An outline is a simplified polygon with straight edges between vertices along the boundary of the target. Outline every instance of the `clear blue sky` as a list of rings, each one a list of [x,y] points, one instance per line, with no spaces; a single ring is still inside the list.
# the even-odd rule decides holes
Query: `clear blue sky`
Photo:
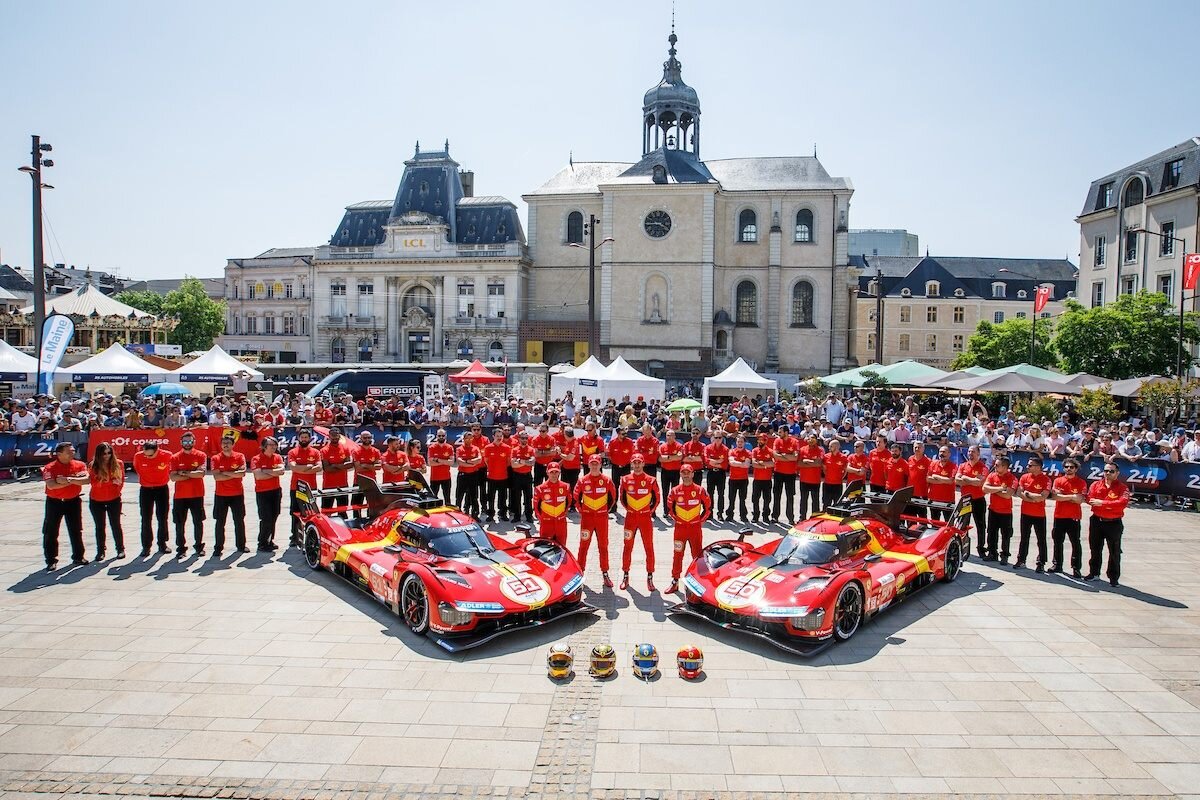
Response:
[[[477,193],[521,198],[564,166],[571,151],[579,160],[635,160],[639,157],[641,94],[660,78],[670,20],[670,0],[415,3],[393,2],[0,2],[0,164],[0,258],[10,264],[30,264],[29,179],[15,169],[28,161],[29,133],[53,142],[47,260],[111,269],[136,278],[221,275],[226,258],[251,256],[271,247],[326,243],[348,203],[392,197],[416,139],[431,147],[449,138],[453,157],[476,173]],[[685,80],[699,91],[704,118],[703,157],[810,155],[814,141],[827,171],[854,181],[851,227],[907,227],[933,254],[1078,258],[1077,215],[1092,179],[1200,133],[1200,115],[1194,99],[1200,3],[1168,2],[811,2],[720,3],[679,0],[678,30]]]

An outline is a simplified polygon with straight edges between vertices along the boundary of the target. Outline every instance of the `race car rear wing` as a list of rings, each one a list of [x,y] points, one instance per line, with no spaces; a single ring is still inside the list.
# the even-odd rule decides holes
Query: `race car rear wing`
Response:
[[[297,485],[298,515],[302,517],[323,513],[328,514],[337,514],[349,511],[366,511],[370,517],[377,516],[397,503],[414,508],[430,508],[442,505],[442,501],[431,492],[423,474],[410,470],[405,481],[397,483],[380,485],[374,479],[358,475],[355,487],[344,487],[320,490],[314,489],[305,481],[299,481]],[[317,501],[325,498],[338,498],[345,502],[321,510]],[[360,494],[364,501],[353,504],[352,497]]]
[[[862,480],[855,480],[847,485],[838,501],[831,506],[829,510],[846,514],[861,513],[865,507],[879,508],[891,504],[902,492],[908,496],[902,508],[913,508],[950,514],[950,523],[965,530],[969,528],[972,520],[973,498],[965,495],[961,497],[954,503],[935,501],[923,498],[912,498],[912,487],[905,487],[894,493],[872,492]]]

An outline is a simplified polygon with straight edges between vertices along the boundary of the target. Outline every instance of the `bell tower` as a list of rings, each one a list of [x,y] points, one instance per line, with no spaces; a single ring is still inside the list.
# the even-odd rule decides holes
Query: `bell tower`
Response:
[[[697,92],[683,81],[681,74],[682,63],[677,59],[676,44],[678,40],[672,20],[672,29],[669,38],[668,60],[663,64],[663,76],[660,82],[645,93],[643,109],[643,156],[659,148],[690,153],[698,158],[700,150],[700,110]]]

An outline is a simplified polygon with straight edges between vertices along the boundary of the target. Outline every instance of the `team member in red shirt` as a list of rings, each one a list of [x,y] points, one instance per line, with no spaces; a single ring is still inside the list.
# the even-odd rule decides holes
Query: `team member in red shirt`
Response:
[[[890,465],[891,455],[888,445],[886,436],[879,435],[876,439],[875,447],[871,450],[868,457],[869,469],[868,479],[870,490],[878,492],[886,492],[887,477]]]
[[[277,549],[274,540],[277,523],[281,510],[282,493],[279,479],[284,474],[284,463],[278,452],[278,442],[274,437],[268,436],[261,440],[261,452],[252,458],[250,465],[254,478],[256,505],[259,518],[258,550],[269,552]]]
[[[654,433],[653,426],[647,422],[642,426],[640,435],[635,441],[635,450],[644,457],[644,471],[651,476],[657,476],[659,456],[660,443]]]
[[[694,471],[690,464],[683,464],[680,471],[681,484],[673,489],[668,499],[669,516],[674,524],[674,535],[671,581],[667,589],[668,594],[678,591],[678,580],[681,574],[684,549],[689,548],[693,560],[698,557],[702,548],[703,524],[711,514],[712,506],[710,497],[703,487],[693,481]]]
[[[234,450],[235,440],[234,435],[226,433],[221,437],[221,452],[213,455],[211,459],[211,468],[215,482],[214,511],[215,539],[213,557],[220,558],[224,548],[226,522],[232,511],[235,545],[238,551],[247,553],[245,523],[244,478],[247,472],[247,461],[245,455]]]
[[[609,515],[617,505],[617,490],[615,484],[602,471],[602,458],[593,455],[589,461],[589,471],[580,478],[574,489],[575,506],[580,510],[580,541],[576,559],[582,571],[586,570],[587,557],[593,535],[597,540],[600,565],[604,587],[611,588],[613,584],[608,574],[609,566],[609,549],[608,545]]]
[[[620,587],[623,591],[628,588],[630,570],[635,533],[640,535],[645,554],[647,571],[647,590],[654,592],[653,575],[655,564],[655,555],[653,537],[653,516],[660,499],[660,490],[656,478],[645,473],[643,456],[635,454],[631,461],[631,473],[623,477],[618,490],[620,503],[624,510],[624,525],[622,563],[623,577]]]
[[[795,464],[799,481],[800,499],[799,519],[806,519],[812,514],[816,514],[821,506],[821,491],[825,453],[820,444],[819,436],[811,433],[798,449]],[[792,516],[792,510],[789,505],[788,516],[789,525],[794,524],[795,520]]]
[[[480,480],[483,474],[483,453],[475,442],[477,431],[474,427],[471,431],[462,434],[462,442],[456,449],[456,458],[458,467],[456,493],[456,505],[470,515],[478,517],[480,513]]]
[[[607,451],[611,467],[610,476],[615,485],[619,484],[621,477],[629,473],[631,460],[635,450],[634,442],[628,436],[624,427],[618,426],[612,439],[608,442]]]
[[[786,519],[790,526],[795,520],[795,500],[800,442],[791,435],[787,427],[780,427],[780,434],[771,445],[774,460],[773,483],[773,514],[770,521],[778,522],[783,510],[782,501],[785,494],[787,498],[787,508]],[[801,513],[804,517],[803,500]]]
[[[1082,577],[1081,512],[1082,504],[1087,498],[1087,483],[1078,476],[1079,464],[1074,458],[1068,458],[1063,462],[1064,475],[1053,479],[1051,498],[1055,500],[1051,535],[1053,546],[1052,564],[1049,570],[1050,574],[1063,572],[1064,552],[1064,540],[1069,539],[1071,543],[1071,564],[1073,575],[1077,579]]]
[[[889,448],[890,458],[887,468],[887,474],[885,488],[887,492],[895,492],[909,485],[908,461],[902,457],[902,445],[898,443],[892,443]]]
[[[526,522],[532,522],[532,507],[533,473],[536,463],[535,449],[530,445],[528,433],[522,429],[518,434],[516,444],[511,447],[509,495],[509,514],[513,522],[517,522],[523,515]],[[560,472],[565,476],[567,470],[563,467]],[[575,453],[578,458],[578,449],[576,445]],[[563,479],[570,486],[570,482]]]
[[[315,401],[314,422],[317,425],[329,425],[333,423],[334,419],[334,413],[332,408],[327,408],[322,400]]]
[[[403,444],[399,436],[388,434],[385,438],[385,449],[380,458],[384,484],[393,484],[402,483],[407,480],[408,468],[408,460],[403,448]],[[431,444],[431,449],[435,446]]]
[[[192,431],[185,431],[181,437],[181,450],[172,456],[170,477],[175,483],[172,513],[175,527],[176,557],[182,560],[188,552],[185,528],[187,517],[191,515],[193,530],[193,552],[196,557],[205,555],[203,522],[206,518],[204,503],[204,476],[207,471],[207,458],[205,454],[195,449],[195,439]]]
[[[306,427],[298,430],[296,446],[287,453],[287,460],[291,470],[290,493],[290,507],[291,525],[290,546],[301,546],[301,529],[298,514],[300,502],[297,498],[299,483],[303,480],[311,490],[317,489],[317,476],[322,472],[322,458],[320,450],[312,446],[312,431]]]
[[[676,439],[676,434],[674,430],[668,429],[665,433],[664,441],[659,448],[659,464],[661,472],[661,487],[664,517],[667,513],[665,495],[679,482],[679,472],[683,458],[683,447]]]
[[[847,473],[846,478],[848,482],[861,481],[866,482],[869,465],[869,458],[865,450],[865,442],[856,439],[853,446],[853,450],[847,457]]]
[[[96,540],[96,561],[106,558],[106,519],[113,536],[117,558],[125,558],[121,515],[122,503],[121,494],[124,483],[124,465],[116,457],[110,443],[101,443],[96,446],[88,471],[90,483],[89,500],[89,510],[94,520]]]
[[[135,454],[133,464],[139,479],[139,503],[141,522],[142,558],[148,557],[155,542],[153,523],[157,518],[157,541],[159,554],[169,553],[167,526],[169,499],[169,481],[172,453],[160,447],[157,441],[147,439],[143,443],[142,450]]]
[[[690,432],[690,439],[682,444],[683,456],[681,466],[685,464],[693,467],[693,478],[702,472],[705,467],[705,445],[702,439],[702,432],[697,428],[693,428]]]
[[[724,441],[724,433],[718,428],[714,428],[710,437],[710,442],[705,448],[704,458],[706,466],[707,490],[712,501],[712,516],[721,518],[725,500],[725,489],[728,471],[728,458],[729,450]],[[730,515],[723,515],[724,519],[728,520]]]
[[[434,494],[440,493],[444,501],[447,505],[451,503],[451,468],[454,462],[454,446],[447,441],[447,435],[445,429],[439,428],[435,434],[434,440],[429,444],[427,452],[430,472],[430,480],[431,488]],[[398,479],[402,481],[406,475],[402,474]]]
[[[840,439],[832,438],[827,445],[827,450],[822,457],[823,469],[823,475],[821,505],[822,510],[827,509],[839,499],[842,493],[848,466],[848,456],[842,452]]]
[[[950,447],[942,446],[938,452],[938,459],[931,463],[927,472],[928,498],[931,502],[953,505],[955,501],[955,482],[956,468],[950,458]],[[949,520],[952,508],[943,509],[933,508],[929,510],[931,518]]]
[[[558,462],[551,462],[547,467],[547,480],[536,487],[533,493],[533,500],[539,528],[539,535],[543,538],[552,539],[565,549],[567,545],[567,511],[570,504],[570,490],[568,485],[560,480],[561,468]]]
[[[75,450],[71,443],[61,442],[55,446],[55,458],[42,468],[42,475],[46,497],[45,502],[43,526],[43,547],[47,572],[57,569],[60,529],[62,522],[66,522],[72,553],[72,565],[87,565],[83,544],[81,487],[90,481],[87,464],[74,458]]]
[[[1042,472],[1042,460],[1040,456],[1034,455],[1029,458],[1027,471],[1019,480],[1019,496],[1021,500],[1020,535],[1017,558],[1014,569],[1024,568],[1029,549],[1030,532],[1036,533],[1037,549],[1036,571],[1041,574],[1045,568],[1047,546],[1045,504],[1051,490],[1051,482],[1049,476]]]
[[[486,474],[485,514],[483,522],[509,521],[509,499],[508,495],[509,467],[512,454],[512,450],[501,427],[496,427],[493,431],[493,440],[483,447],[483,452]]]
[[[988,471],[986,463],[982,460],[979,446],[973,444],[968,451],[968,460],[959,466],[956,475],[956,481],[961,489],[961,495],[972,498],[971,511],[976,533],[978,555],[982,558],[987,551],[986,538],[987,519],[983,501],[983,487]]]
[[[583,436],[579,438],[581,463],[586,464],[592,455],[600,455],[603,457],[605,453],[605,443],[602,437],[598,434],[596,425],[592,422],[585,423],[585,432]]]
[[[774,454],[771,444],[771,436],[764,430],[759,430],[758,443],[751,453],[752,477],[752,506],[754,523],[767,522],[771,516],[771,495],[772,479],[775,466]]]
[[[322,465],[322,489],[344,490],[348,488],[353,462],[353,449],[345,440],[340,429],[336,427],[330,427],[328,435],[328,443],[320,450]],[[340,507],[344,508],[348,503],[349,495],[342,497],[322,497],[322,507],[326,509]],[[345,511],[340,514],[345,517]]]
[[[572,493],[579,478],[582,465],[582,450],[574,429],[569,422],[564,422],[563,426],[553,435],[560,455],[560,463],[562,470],[562,479],[572,487]]]
[[[549,426],[545,422],[538,426],[538,433],[529,440],[529,445],[533,448],[535,464],[533,472],[533,482],[538,486],[546,480],[547,465],[552,462],[557,460],[561,454],[559,450],[557,441],[549,433]],[[560,470],[564,469],[561,461],[560,461]]]
[[[366,477],[378,483],[379,470],[382,463],[382,453],[374,446],[373,435],[368,431],[362,431],[359,435],[359,441],[353,452],[354,472],[354,486],[358,487],[358,477]],[[365,504],[365,494],[357,492],[352,496],[351,505],[361,506]],[[362,516],[364,512],[363,508],[355,511],[355,516]]]
[[[421,444],[419,439],[410,439],[405,448],[405,453],[408,465],[408,469],[410,473],[415,472],[423,476],[426,470],[426,462],[424,457],[421,453]]]
[[[1125,483],[1118,479],[1118,470],[1115,464],[1107,463],[1103,469],[1103,477],[1091,485],[1086,500],[1092,511],[1089,529],[1089,543],[1090,547],[1089,568],[1086,580],[1095,580],[1099,575],[1105,548],[1108,552],[1107,576],[1112,587],[1119,586],[1121,552],[1121,540],[1123,533],[1123,516],[1130,499],[1129,491]]]
[[[748,522],[747,501],[751,455],[751,451],[746,446],[745,434],[737,433],[734,444],[728,451],[729,477],[729,498],[724,517],[728,520],[733,520],[734,506],[737,502],[740,521],[744,523]]]
[[[928,493],[927,474],[931,462],[925,452],[924,443],[918,442],[913,447],[914,451],[912,456],[908,458],[909,474],[909,481],[913,488],[913,498],[918,499],[927,499]]]
[[[1010,545],[1013,532],[1013,508],[1012,499],[1019,490],[1018,478],[1010,470],[1010,460],[1007,456],[1001,455],[994,460],[993,469],[984,480],[983,490],[989,498],[990,504],[988,517],[986,550],[983,560],[996,561],[1006,565],[1010,554]]]

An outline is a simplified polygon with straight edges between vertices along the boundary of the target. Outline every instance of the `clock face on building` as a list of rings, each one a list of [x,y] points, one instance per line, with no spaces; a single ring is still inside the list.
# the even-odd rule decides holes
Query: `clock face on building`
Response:
[[[667,235],[671,228],[672,222],[671,218],[665,211],[655,210],[646,215],[644,222],[644,228],[648,235],[655,238],[661,238]]]

